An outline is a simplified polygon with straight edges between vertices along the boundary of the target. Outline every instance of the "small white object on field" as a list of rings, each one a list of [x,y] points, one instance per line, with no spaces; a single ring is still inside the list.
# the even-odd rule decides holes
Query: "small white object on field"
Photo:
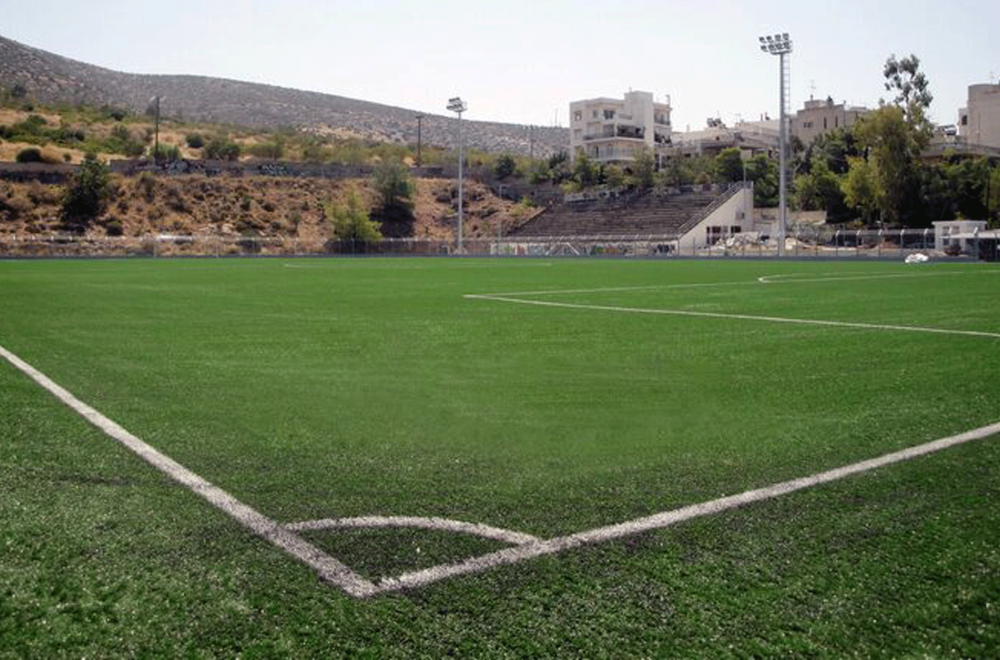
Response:
[[[914,253],[906,257],[904,261],[907,264],[924,263],[929,261],[929,257],[922,253]]]

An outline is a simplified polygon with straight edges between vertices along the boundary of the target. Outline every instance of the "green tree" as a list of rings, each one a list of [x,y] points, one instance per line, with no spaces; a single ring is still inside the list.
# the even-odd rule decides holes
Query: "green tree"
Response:
[[[734,147],[730,147],[722,150],[715,158],[714,165],[716,180],[721,183],[731,183],[743,180],[744,173],[744,164],[740,149]]]
[[[66,190],[60,215],[63,225],[80,231],[106,210],[108,202],[112,195],[109,170],[106,164],[90,152],[85,157],[78,171],[71,180]]]
[[[840,177],[830,171],[824,158],[817,156],[811,165],[809,172],[795,178],[795,201],[800,210],[823,210],[827,212],[827,222],[839,222],[849,220],[850,210],[846,204]]]
[[[200,149],[204,147],[205,143],[204,137],[199,133],[193,133],[186,135],[185,139],[188,147],[195,149]]]
[[[500,181],[511,176],[515,173],[517,166],[515,159],[509,154],[504,153],[500,155],[497,159],[494,169],[495,174]]]
[[[623,187],[625,185],[626,179],[625,173],[622,168],[616,165],[610,165],[604,168],[604,177],[606,185],[610,188],[614,189]]]
[[[753,182],[754,188],[754,206],[769,208],[778,206],[779,201],[779,167],[777,161],[761,153],[755,156],[747,162],[747,179]]]
[[[547,161],[543,159],[533,163],[529,172],[529,182],[536,185],[549,182],[552,178],[552,173]]]
[[[893,224],[914,224],[919,211],[918,207],[920,175],[920,155],[929,140],[929,133],[922,125],[925,120],[917,119],[918,125],[910,124],[903,109],[896,106],[883,106],[862,119],[854,128],[859,147],[867,151],[869,160],[874,166],[870,169],[878,179],[881,217],[883,221]],[[852,169],[857,160],[852,160]]]
[[[847,173],[849,165],[848,158],[861,155],[857,148],[856,140],[852,130],[845,128],[838,128],[820,135],[811,143],[804,156],[805,162],[811,167],[817,158],[823,159],[828,169],[835,174],[842,175]]]
[[[407,237],[413,235],[414,216],[413,211],[414,205],[412,199],[415,189],[408,168],[399,162],[384,162],[374,172],[374,187],[379,199],[374,214],[375,218],[379,223],[384,234],[391,237]]]
[[[326,204],[325,209],[326,217],[333,227],[335,237],[340,240],[362,242],[375,242],[381,240],[382,236],[379,223],[370,219],[368,211],[365,207],[360,195],[356,189],[351,188],[343,202]]]
[[[586,154],[581,152],[576,157],[573,167],[573,177],[582,190],[593,186],[598,182],[599,170],[595,163]]]
[[[896,96],[893,100],[893,104],[904,109],[909,117],[918,112],[922,114],[931,104],[933,97],[928,87],[928,81],[924,73],[919,70],[920,61],[918,57],[913,54],[898,60],[893,53],[886,61],[883,70],[885,91],[895,92]]]
[[[679,187],[683,185],[687,185],[692,182],[693,177],[684,157],[680,153],[669,155],[664,164],[663,179],[666,186]]]
[[[638,189],[644,191],[652,189],[655,184],[656,163],[654,153],[647,145],[636,152],[631,168],[632,176],[635,184]]]
[[[842,184],[846,204],[857,211],[866,224],[870,224],[883,206],[884,191],[882,189],[876,166],[871,162],[859,157],[850,159],[849,170]]]

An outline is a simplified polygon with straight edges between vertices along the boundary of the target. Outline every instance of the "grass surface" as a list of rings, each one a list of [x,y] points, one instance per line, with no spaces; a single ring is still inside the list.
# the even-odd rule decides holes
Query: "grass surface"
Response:
[[[578,304],[776,316],[999,332],[1000,275],[989,266],[934,264],[915,268],[883,263],[367,260],[0,262],[0,343],[161,451],[279,522],[361,515],[426,515],[485,523],[547,537],[609,524],[828,469],[1000,420],[1000,339],[541,307],[463,298],[462,294],[640,286],[644,289],[522,297]],[[1000,648],[1000,486],[1000,446],[995,438],[773,501],[663,530],[366,601],[354,601],[138,460],[3,362],[0,366],[0,532],[7,559],[0,566],[0,648],[13,655],[352,653],[393,656],[458,655],[988,655]],[[389,575],[494,549],[495,542],[416,530],[315,532],[308,537],[367,576]]]

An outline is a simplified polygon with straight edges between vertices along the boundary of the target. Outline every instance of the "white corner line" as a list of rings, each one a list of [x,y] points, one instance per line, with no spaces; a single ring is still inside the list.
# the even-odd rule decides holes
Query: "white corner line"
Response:
[[[652,308],[642,308],[602,305],[596,305],[525,299],[485,294],[466,294],[464,298],[548,307],[640,314],[666,315],[779,323],[823,326],[870,330],[926,333],[1000,339],[1000,333],[982,331],[962,330],[928,327],[825,320],[724,313]]]
[[[435,517],[397,516],[366,516],[360,517],[325,519],[286,524],[285,528],[294,532],[334,529],[355,528],[376,528],[391,527],[427,529],[474,535],[515,545],[520,545],[540,542],[539,538],[528,534],[477,523],[472,523]]]
[[[441,565],[380,580],[377,585],[377,592],[382,593],[424,586],[443,579],[482,571],[568,550],[576,547],[618,539],[640,533],[665,528],[678,523],[767,500],[943,450],[958,445],[1000,434],[1000,422],[987,426],[830,470],[717,499],[620,523],[493,552],[451,564]]]
[[[150,446],[70,393],[14,354],[0,346],[0,356],[29,377],[97,428],[123,445],[172,479],[200,496],[261,537],[318,572],[320,578],[341,588],[354,597],[367,597],[376,593],[375,585],[357,574],[339,561],[303,539],[293,532],[262,514]]]

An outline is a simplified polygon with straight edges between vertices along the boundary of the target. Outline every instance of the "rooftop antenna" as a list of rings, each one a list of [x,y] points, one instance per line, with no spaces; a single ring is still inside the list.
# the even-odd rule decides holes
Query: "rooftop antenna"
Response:
[[[810,80],[810,100],[814,100],[814,96],[815,90],[816,89],[815,82],[814,80]]]

